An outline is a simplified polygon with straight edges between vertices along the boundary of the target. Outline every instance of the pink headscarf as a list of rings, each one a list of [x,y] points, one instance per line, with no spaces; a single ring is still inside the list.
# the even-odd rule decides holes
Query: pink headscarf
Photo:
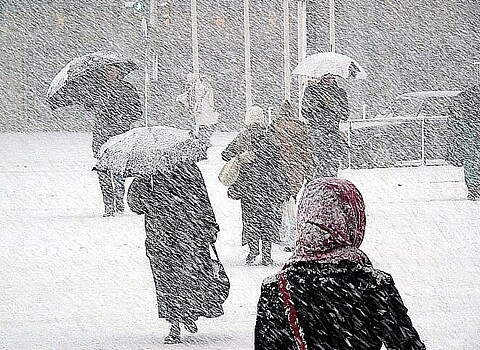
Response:
[[[297,240],[295,250],[290,262],[305,261],[312,260],[326,262],[337,262],[341,260],[349,260],[364,264],[370,264],[367,256],[359,249],[364,237],[366,221],[364,201],[361,194],[353,184],[346,180],[335,178],[318,178],[307,184],[299,203],[297,214]]]

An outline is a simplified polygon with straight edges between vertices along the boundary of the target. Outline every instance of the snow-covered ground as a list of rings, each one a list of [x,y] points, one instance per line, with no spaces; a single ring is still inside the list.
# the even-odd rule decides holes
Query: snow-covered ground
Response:
[[[194,334],[183,333],[183,345],[164,345],[162,341],[168,330],[168,325],[156,317],[156,304],[153,282],[148,261],[145,255],[143,218],[127,210],[125,214],[112,218],[102,218],[103,209],[96,174],[90,170],[94,163],[90,148],[91,135],[87,133],[32,133],[28,134],[0,134],[0,349],[130,349],[252,349],[256,305],[262,279],[276,270],[289,256],[276,246],[272,254],[277,266],[269,267],[257,266],[247,267],[243,264],[247,249],[240,244],[241,226],[239,203],[226,198],[226,190],[216,178],[222,164],[219,154],[233,134],[215,134],[208,160],[200,163],[221,229],[217,246],[231,280],[231,294],[224,305],[225,315],[216,319],[198,320],[199,332]],[[341,171],[341,176],[350,179],[359,187],[365,198],[368,217],[366,235],[363,248],[376,266],[392,273],[413,321],[428,349],[443,350],[478,350],[480,341],[480,293],[479,288],[480,202],[465,201],[466,192],[461,169],[446,166],[430,167]]]

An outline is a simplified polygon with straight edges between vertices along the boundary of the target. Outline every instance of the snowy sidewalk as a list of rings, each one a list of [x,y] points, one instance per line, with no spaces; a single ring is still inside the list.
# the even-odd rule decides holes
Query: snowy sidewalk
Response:
[[[276,247],[272,253],[277,265],[272,267],[246,267],[243,263],[247,248],[240,245],[241,223],[239,202],[229,200],[223,187],[216,177],[223,163],[218,155],[234,134],[216,133],[208,160],[200,163],[221,229],[218,240],[218,250],[230,277],[232,286],[231,293],[224,306],[226,315],[216,319],[202,319],[198,321],[199,333],[191,335],[184,332],[184,343],[176,346],[163,345],[162,341],[168,330],[168,324],[156,318],[156,304],[150,268],[145,254],[143,218],[128,211],[120,217],[103,218],[101,199],[95,172],[90,171],[94,163],[90,147],[91,135],[87,133],[34,133],[30,134],[0,134],[0,291],[0,349],[194,349],[252,349],[256,305],[262,279],[276,271],[289,256]],[[461,169],[446,166],[431,167],[360,170],[343,170],[340,175],[356,183],[364,195],[367,209],[367,232],[363,247],[375,266],[391,273],[410,312],[411,317],[428,349],[445,350],[457,349],[476,350],[480,341],[479,242],[480,202],[467,202]]]

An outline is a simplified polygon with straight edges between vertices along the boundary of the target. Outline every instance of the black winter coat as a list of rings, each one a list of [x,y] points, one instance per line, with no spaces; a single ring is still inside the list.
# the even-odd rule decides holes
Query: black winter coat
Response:
[[[344,89],[340,87],[335,83],[332,85],[326,85],[320,82],[309,82],[304,92],[302,103],[302,116],[308,120],[308,127],[319,130],[323,130],[327,133],[333,133],[335,134],[339,132],[339,122],[347,119],[349,114],[347,95]]]
[[[170,174],[159,173],[153,177],[153,185],[150,178],[137,178],[132,182],[127,195],[128,204],[132,211],[138,214],[145,214],[146,246],[147,255],[150,259],[156,287],[159,312],[159,317],[177,321],[196,320],[199,316],[212,317],[220,316],[223,312],[222,306],[217,301],[212,288],[213,269],[209,251],[209,244],[215,241],[219,230],[200,169],[194,164],[178,164]]]
[[[96,157],[101,147],[110,137],[118,135],[128,131],[132,126],[132,124],[140,118],[142,114],[142,108],[139,96],[133,85],[123,79],[111,84],[105,83],[98,86],[97,90],[92,93],[91,99],[86,102],[85,107],[89,110],[93,110],[95,114],[93,129],[92,151]]]
[[[299,325],[303,328],[305,341],[309,349],[328,350],[379,350],[384,342],[387,349],[404,350],[421,350],[426,349],[413,326],[391,276],[381,271],[344,260],[337,264],[314,262],[298,262],[285,268],[287,278],[291,286],[290,293],[297,312]],[[258,303],[257,320],[255,328],[255,350],[296,350],[292,331],[288,321],[279,290],[279,276],[275,275],[265,280],[262,286],[261,295]]]
[[[447,156],[447,160],[455,166],[461,166],[465,164],[465,160],[469,158],[477,158],[478,152],[475,151],[479,148],[480,142],[480,86],[476,85],[462,92],[454,98],[451,107],[451,116],[447,120],[447,129],[449,132],[449,139]]]
[[[310,143],[312,150],[312,154],[314,158],[316,171],[317,176],[335,176],[336,172],[340,165],[346,161],[347,157],[347,145],[340,133],[339,128],[339,122],[347,119],[349,114],[347,95],[344,89],[340,87],[335,83],[328,85],[322,82],[315,82],[311,81],[308,85],[305,90],[302,102],[302,116],[308,120]]]
[[[277,242],[279,238],[278,231],[281,224],[281,217],[282,203],[290,197],[291,191],[282,159],[279,145],[272,132],[256,126],[250,126],[235,138],[222,153],[223,160],[228,161],[246,149],[250,149],[253,153],[253,161],[242,165],[236,182],[227,190],[231,199],[241,199],[243,228],[242,233],[242,245],[247,244],[250,239],[256,240],[261,239],[265,241]]]

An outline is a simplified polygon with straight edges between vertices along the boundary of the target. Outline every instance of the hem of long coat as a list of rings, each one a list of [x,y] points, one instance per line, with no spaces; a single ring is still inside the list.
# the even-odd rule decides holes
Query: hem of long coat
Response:
[[[165,319],[169,322],[176,321],[184,323],[184,321],[195,321],[199,319],[200,317],[211,318],[215,318],[224,315],[224,311],[222,305],[218,305],[215,310],[213,310],[209,313],[199,313],[195,315],[191,315],[187,317],[180,317],[180,319],[173,319],[169,314],[167,311],[164,311],[160,310],[161,306],[158,307],[158,318],[161,319]]]

